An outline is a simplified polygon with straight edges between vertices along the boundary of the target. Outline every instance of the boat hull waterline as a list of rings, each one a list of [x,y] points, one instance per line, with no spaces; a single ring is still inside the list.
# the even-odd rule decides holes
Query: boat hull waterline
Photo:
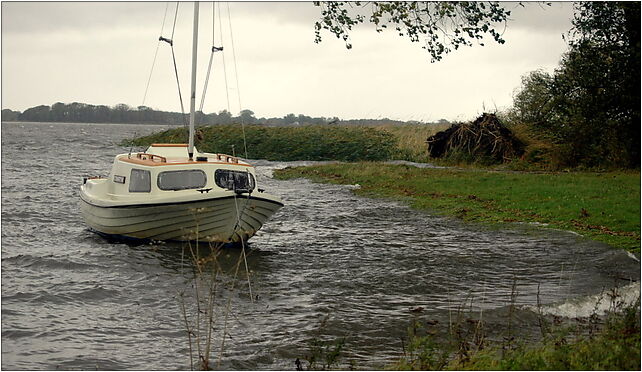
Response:
[[[267,194],[262,197],[246,194],[215,197],[189,201],[146,204],[123,204],[107,206],[98,204],[81,195],[81,210],[84,220],[91,229],[103,235],[118,238],[127,238],[139,240],[166,241],[198,241],[224,243],[239,243],[252,237],[271,216],[284,205]]]

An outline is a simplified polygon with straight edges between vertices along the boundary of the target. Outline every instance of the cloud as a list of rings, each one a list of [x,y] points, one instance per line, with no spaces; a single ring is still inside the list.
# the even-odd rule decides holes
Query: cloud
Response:
[[[2,34],[45,34],[62,30],[79,31],[96,29],[103,30],[114,30],[120,27],[149,24],[159,27],[165,7],[163,3],[143,2],[2,2]]]
[[[508,30],[521,30],[542,33],[552,32],[556,33],[567,32],[570,28],[573,15],[573,3],[569,2],[552,2],[547,4],[540,2],[525,2],[523,3],[509,2],[503,4],[507,10],[511,10],[511,16],[508,25]]]
[[[239,87],[234,76],[226,3],[217,3],[221,16],[224,39],[221,45],[217,16],[216,44],[225,46],[225,52],[216,54],[204,111],[211,112],[229,108],[233,112],[240,110],[236,94],[240,91],[242,107],[254,110],[257,116],[282,116],[289,113],[348,118],[375,117],[428,120],[461,118],[468,119],[485,108],[510,105],[513,90],[520,84],[520,76],[537,68],[553,69],[566,47],[559,36],[570,28],[571,6],[555,4],[542,10],[539,5],[527,3],[525,10],[516,10],[504,36],[507,41],[503,46],[490,41],[483,47],[460,48],[437,63],[430,63],[429,55],[421,46],[391,32],[377,33],[369,27],[357,27],[351,34],[353,49],[347,50],[343,42],[326,32],[322,43],[314,44],[314,21],[319,17],[319,9],[310,3],[230,3],[238,70]],[[3,107],[21,110],[41,104],[51,104],[58,101],[113,105],[119,103],[137,106],[141,104],[155,51],[159,46],[157,59],[145,104],[158,109],[179,111],[180,107],[169,45],[157,42],[165,13],[164,36],[170,36],[175,4],[151,3],[108,2],[104,3],[12,3],[2,2],[2,73]],[[188,96],[192,7],[186,3],[180,3],[174,45],[184,98]],[[211,6],[202,2],[197,95],[201,93],[212,40]],[[228,94],[224,91],[223,56],[227,73]]]

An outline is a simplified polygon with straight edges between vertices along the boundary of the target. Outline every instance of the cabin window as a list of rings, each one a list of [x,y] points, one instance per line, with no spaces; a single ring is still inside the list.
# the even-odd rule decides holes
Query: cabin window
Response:
[[[129,185],[129,192],[151,192],[151,179],[150,172],[146,170],[132,169],[131,171]]]
[[[181,170],[179,171],[167,171],[159,173],[157,180],[158,187],[162,190],[172,190],[174,191],[179,190],[203,188],[206,183],[206,174],[201,170]]]
[[[250,172],[242,171],[236,171],[220,169],[215,170],[215,181],[218,186],[225,189],[239,191],[250,192],[254,189],[255,185],[255,181],[253,176]]]

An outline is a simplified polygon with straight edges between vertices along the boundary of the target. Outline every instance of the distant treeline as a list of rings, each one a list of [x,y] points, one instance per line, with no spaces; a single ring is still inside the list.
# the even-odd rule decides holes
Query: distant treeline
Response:
[[[125,104],[119,104],[112,107],[101,105],[94,105],[76,102],[68,104],[58,102],[51,106],[43,105],[30,108],[22,112],[6,109],[2,110],[2,121],[57,122],[100,123],[130,123],[153,124],[182,125],[188,123],[188,116],[177,112],[160,111],[144,106],[133,108]],[[237,117],[226,110],[215,113],[206,114],[200,111],[196,113],[196,125],[224,125],[234,123],[255,124],[273,126],[314,125],[335,124],[372,126],[386,124],[411,124],[421,123],[416,121],[404,122],[385,118],[379,119],[365,119],[341,120],[337,117],[312,117],[302,114],[296,115],[291,113],[279,118],[256,118],[254,112],[250,110],[242,110]],[[447,120],[441,119],[438,123],[447,124]]]

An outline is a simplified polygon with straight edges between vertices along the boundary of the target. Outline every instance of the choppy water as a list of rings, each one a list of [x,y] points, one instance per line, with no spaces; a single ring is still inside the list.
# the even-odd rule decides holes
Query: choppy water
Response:
[[[379,368],[402,353],[401,340],[413,319],[432,319],[444,324],[462,304],[483,315],[490,328],[499,333],[507,323],[505,314],[513,286],[517,289],[518,326],[527,331],[534,321],[530,307],[537,302],[537,292],[549,312],[572,316],[591,305],[590,300],[618,281],[629,297],[639,294],[640,258],[566,232],[523,226],[500,229],[488,229],[410,209],[396,202],[356,197],[347,186],[313,184],[305,180],[279,181],[270,177],[273,170],[289,164],[257,161],[260,186],[282,197],[286,204],[252,240],[248,262],[255,301],[250,300],[245,279],[242,274],[231,297],[231,310],[221,369],[294,369],[294,359],[307,356],[311,339],[335,340],[346,336],[344,363],[354,362],[357,368]],[[128,151],[116,145],[121,139],[160,130],[161,126],[68,124],[2,123],[2,369],[190,369],[189,350],[178,294],[191,289],[192,270],[182,260],[180,244],[129,245],[108,242],[86,230],[79,213],[78,192],[82,176],[107,174],[115,154]],[[233,267],[238,250],[229,250],[221,259],[224,267]],[[422,312],[409,311],[422,306]]]

